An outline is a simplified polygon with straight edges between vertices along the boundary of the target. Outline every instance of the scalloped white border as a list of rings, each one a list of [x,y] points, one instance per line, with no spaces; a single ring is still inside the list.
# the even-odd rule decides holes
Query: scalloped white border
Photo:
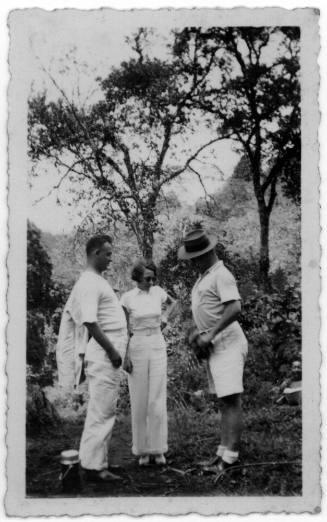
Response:
[[[14,491],[9,491],[7,503],[7,508],[11,514],[24,515],[32,514],[39,515],[43,513],[46,515],[65,512],[77,515],[78,513],[125,513],[133,511],[133,514],[140,513],[183,513],[198,512],[207,513],[230,512],[234,513],[241,512],[246,513],[258,511],[265,512],[272,510],[289,512],[296,511],[310,510],[318,503],[313,497],[313,491],[309,495],[308,502],[305,509],[300,499],[271,498],[267,499],[259,498],[237,498],[237,507],[235,510],[235,499],[228,497],[218,497],[216,502],[210,497],[210,503],[203,497],[197,498],[187,498],[167,499],[159,498],[155,500],[152,498],[140,498],[142,506],[136,506],[141,503],[125,497],[116,500],[121,504],[114,507],[114,499],[110,499],[110,509],[108,512],[108,499],[78,499],[76,504],[73,499],[67,499],[63,503],[62,499],[57,501],[28,499],[24,500],[19,495],[19,487],[16,488],[17,483],[15,480],[15,486]],[[305,220],[305,213],[304,211],[303,231],[308,242],[311,240],[312,244],[307,243],[309,248],[304,247],[303,263],[306,264],[305,252],[310,253],[315,253],[315,259],[319,261],[319,244],[318,237],[319,231],[317,219],[319,211],[317,200],[313,203],[312,210],[307,217],[308,221]],[[316,66],[315,55],[311,54],[311,64],[309,55],[307,58],[306,65],[313,68],[307,72],[304,82],[316,78],[314,85],[307,85],[308,89],[307,94],[311,97],[310,107],[305,103],[305,107],[311,111],[311,115],[305,122],[303,129],[303,137],[306,136],[308,140],[312,139],[310,135],[310,130],[312,123],[312,107],[315,108],[317,82],[317,75],[318,71]],[[312,399],[312,403],[306,403],[306,398],[304,402],[305,421],[304,426],[308,425],[309,418],[306,414],[312,411],[312,404],[316,412],[314,418],[317,420],[319,405],[317,398],[317,390],[319,361],[314,357],[305,361],[306,368],[313,364],[312,370],[314,371],[316,382],[310,382],[310,388],[313,392]],[[19,291],[18,296],[22,297],[21,291],[24,295],[24,272],[22,265],[17,268],[16,254],[22,255],[25,238],[23,242],[19,241],[19,249],[15,254],[13,250],[13,257],[14,261],[11,265],[12,270],[17,270],[15,276],[15,283]],[[313,140],[311,144],[306,141],[308,148],[309,155],[304,155],[303,170],[312,172],[312,167],[317,161],[317,154],[314,153],[316,142],[313,135]],[[207,6],[215,4],[212,2],[177,2],[172,0],[166,3],[160,2],[151,2],[151,7],[158,7],[170,5],[175,7],[188,4],[190,7],[196,5]],[[310,303],[312,288],[314,284],[319,285],[319,275],[317,270],[313,275],[314,279],[310,276],[310,281],[305,279],[303,290],[305,298]],[[314,321],[317,321],[318,313],[316,308],[316,318],[312,317],[308,326],[304,331],[304,337],[307,343],[313,345],[311,333],[316,336],[319,328],[317,323],[313,326]],[[10,210],[11,216],[19,216],[22,208],[24,208],[22,197],[21,206],[16,192],[16,199],[11,203]],[[283,22],[279,22],[265,10],[264,14],[271,25],[277,25],[277,23],[286,23],[285,14],[289,15],[293,15],[296,13],[279,13],[282,18]],[[50,9],[55,7],[58,8],[66,6],[63,1],[51,2],[45,1],[41,3],[43,7]],[[311,213],[315,211],[316,225],[314,229],[315,235],[309,232],[307,228]],[[102,6],[103,2],[83,2],[79,1],[77,6],[84,8]],[[9,446],[18,449],[21,442],[17,436],[17,441],[14,440],[14,431],[11,431]],[[292,2],[283,2],[283,6],[289,9],[302,4],[308,6],[311,2]],[[130,7],[123,0],[120,2],[110,2],[111,7]],[[312,452],[309,446],[306,448],[306,436],[304,448],[305,454],[304,464],[310,456]],[[183,16],[183,24],[187,24],[187,15],[178,11],[174,13],[174,17]],[[25,401],[23,400],[22,404],[16,412],[24,417],[25,407]],[[259,6],[263,6],[263,2],[242,2],[243,5]],[[304,193],[308,195],[313,186],[310,182],[302,188],[304,188]],[[23,234],[24,231],[21,225],[19,231],[15,230],[12,241],[13,249],[15,245],[16,232]],[[16,360],[12,366],[9,358],[10,368],[17,369],[21,360]],[[19,297],[12,311],[12,315],[19,310]],[[220,7],[226,6],[232,7],[233,2],[219,2]],[[143,1],[137,5],[138,8],[149,6],[149,2]],[[11,8],[20,7],[20,2],[15,1],[9,7]],[[302,26],[304,31],[310,31],[310,23]],[[15,129],[14,139],[24,139],[24,136],[19,136]],[[318,179],[315,187],[313,197],[318,194]],[[12,420],[18,422],[18,418],[14,419],[9,414],[9,427]],[[240,23],[235,21],[236,12],[234,9],[233,14],[233,23]],[[10,483],[11,464],[9,461],[9,485]],[[23,389],[19,386],[23,399],[25,399]],[[19,380],[14,384],[18,385],[22,376],[19,371]],[[307,391],[309,382],[305,381],[304,386]],[[17,149],[17,143],[12,142],[15,146],[15,150],[20,150],[20,145]],[[69,6],[74,7],[77,2],[70,2]],[[253,19],[253,11],[249,18],[249,24]],[[19,98],[15,108],[19,110]],[[15,400],[17,396],[17,386],[15,386]],[[19,324],[22,324],[23,318],[19,317]],[[199,14],[192,11],[192,17]],[[322,305],[324,305],[324,295],[322,295]],[[210,25],[214,19],[210,16]],[[256,14],[256,22],[258,19],[258,11]],[[153,25],[153,17],[151,17],[151,25]],[[318,114],[316,114],[316,129]],[[308,393],[307,397],[309,402],[310,397]],[[142,14],[142,21],[144,24],[144,18]],[[273,1],[268,4],[273,6]],[[24,163],[19,168],[24,168]],[[310,180],[306,177],[305,182]],[[310,203],[310,200],[307,207],[309,209]],[[313,4],[317,6],[318,1]],[[314,155],[310,157],[310,152]],[[20,258],[24,264],[24,259]],[[218,23],[221,22],[221,16]],[[19,113],[21,118],[22,112]],[[9,372],[13,372],[9,368]],[[317,434],[319,437],[319,429]],[[314,437],[310,437],[311,441]],[[24,457],[21,453],[20,457]],[[127,507],[130,503],[131,507]],[[14,430],[22,432],[21,430]],[[306,473],[303,474],[308,477]]]

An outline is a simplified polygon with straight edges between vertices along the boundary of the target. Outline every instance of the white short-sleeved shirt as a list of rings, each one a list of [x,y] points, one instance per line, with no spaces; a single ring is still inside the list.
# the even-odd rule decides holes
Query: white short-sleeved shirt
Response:
[[[129,314],[129,318],[130,326],[132,331],[141,330],[147,328],[152,328],[159,327],[161,323],[162,304],[167,300],[167,294],[160,286],[152,286],[148,292],[142,290],[137,287],[123,294],[120,303],[125,307]]]
[[[81,275],[74,287],[67,303],[66,308],[73,318],[77,325],[82,325],[85,323],[90,323],[97,322],[103,331],[107,332],[124,328],[126,328],[126,320],[124,312],[115,293],[109,283],[101,276],[91,271],[84,271]]]
[[[194,321],[197,327],[201,331],[206,331],[216,326],[217,322],[222,316],[224,309],[224,303],[235,300],[241,300],[237,287],[235,279],[229,270],[224,266],[223,262],[219,260],[203,274],[198,278],[192,290],[192,312]]]

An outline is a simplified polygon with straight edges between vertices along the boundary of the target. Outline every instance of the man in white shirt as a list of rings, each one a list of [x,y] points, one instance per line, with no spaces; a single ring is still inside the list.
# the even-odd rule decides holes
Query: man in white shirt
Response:
[[[199,227],[187,233],[184,239],[184,245],[179,249],[178,257],[192,262],[200,274],[192,290],[192,313],[196,328],[190,339],[191,345],[194,344],[196,349],[203,351],[207,350],[208,355],[207,366],[210,389],[222,402],[221,439],[216,456],[210,464],[218,464],[218,472],[222,472],[237,463],[239,455],[239,447],[242,429],[242,419],[241,396],[243,389],[243,370],[247,352],[247,341],[237,319],[241,310],[240,296],[233,276],[217,256],[214,249],[217,241],[210,237]]]
[[[108,470],[108,449],[115,420],[117,399],[121,373],[120,368],[125,354],[127,342],[127,328],[125,314],[112,287],[101,275],[106,269],[111,261],[112,253],[112,241],[109,235],[91,237],[86,246],[87,267],[74,286],[64,311],[61,331],[67,331],[66,326],[70,320],[75,326],[81,339],[80,329],[85,327],[88,340],[85,353],[86,369],[90,395],[85,423],[80,445],[80,459],[82,468],[86,469],[89,477],[105,481],[119,479]],[[66,345],[58,342],[58,371],[63,368],[67,359],[61,347]],[[78,353],[83,357],[83,348]],[[59,334],[59,339],[64,336]]]

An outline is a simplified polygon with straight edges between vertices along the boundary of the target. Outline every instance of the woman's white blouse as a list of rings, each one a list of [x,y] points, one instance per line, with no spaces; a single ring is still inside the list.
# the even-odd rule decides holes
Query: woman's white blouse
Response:
[[[123,294],[121,298],[121,305],[129,312],[129,318],[130,328],[132,331],[145,329],[146,328],[151,328],[160,327],[161,322],[162,306],[167,301],[167,294],[160,286],[152,286],[148,292],[142,290],[137,287]]]

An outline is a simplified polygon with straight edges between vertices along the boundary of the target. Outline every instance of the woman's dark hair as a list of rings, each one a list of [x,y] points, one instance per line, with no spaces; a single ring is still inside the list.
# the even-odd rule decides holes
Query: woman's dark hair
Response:
[[[104,244],[108,242],[108,243],[112,244],[112,238],[108,235],[103,235],[105,234],[101,235],[98,235],[91,237],[88,241],[86,245],[86,252],[87,256],[89,256],[91,252],[97,249],[100,249],[103,245]]]
[[[141,282],[143,278],[144,274],[144,272],[146,269],[150,270],[154,272],[155,278],[157,275],[157,268],[153,261],[149,260],[141,259],[135,263],[132,269],[131,276],[132,280],[133,280],[137,282]]]

